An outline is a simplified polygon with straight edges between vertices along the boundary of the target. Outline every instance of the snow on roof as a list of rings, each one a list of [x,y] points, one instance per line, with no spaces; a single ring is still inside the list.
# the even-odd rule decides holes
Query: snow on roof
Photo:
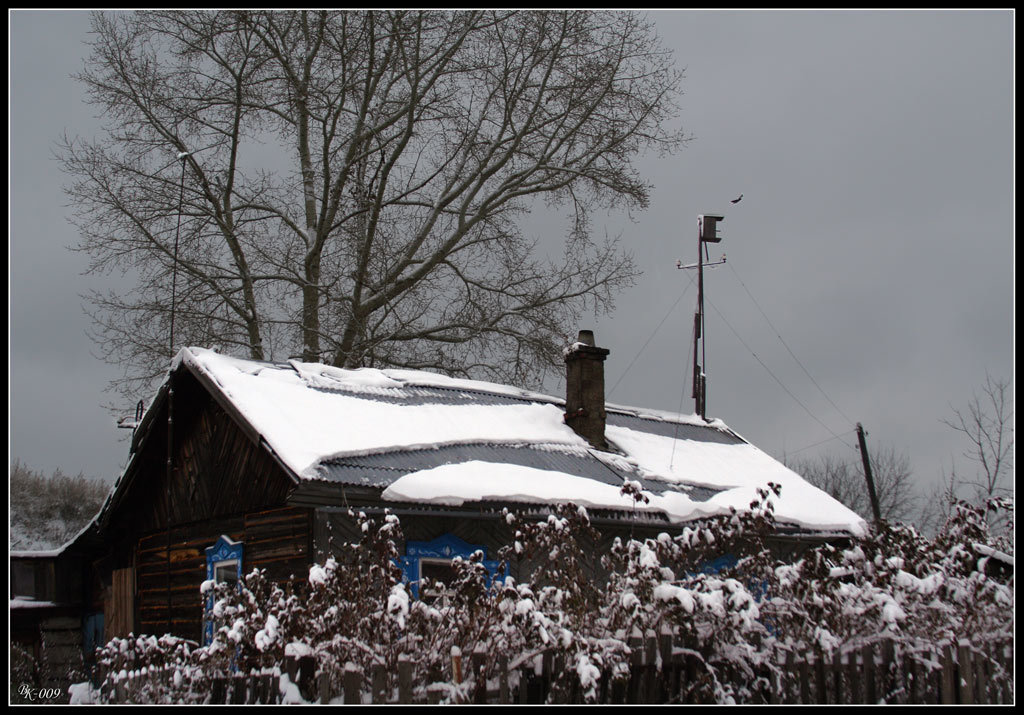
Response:
[[[241,360],[196,347],[181,350],[173,365],[182,363],[210,380],[288,467],[302,479],[325,479],[331,465],[360,456],[405,453],[463,445],[511,446],[537,450],[561,449],[587,455],[607,467],[607,478],[594,479],[594,465],[575,473],[542,468],[545,460],[487,461],[478,454],[447,465],[424,459],[418,466],[404,465],[388,483],[374,482],[386,500],[454,505],[477,501],[536,503],[569,501],[595,508],[633,510],[633,502],[619,494],[617,479],[641,478],[651,502],[637,509],[662,512],[674,523],[748,507],[770,480],[783,486],[781,496],[774,500],[777,521],[820,532],[866,533],[863,519],[730,430],[719,419],[706,424],[700,417],[609,405],[610,418],[605,434],[619,454],[596,451],[564,423],[561,399],[501,384],[452,378],[421,371],[364,368],[349,370],[294,360],[282,364]]]
[[[14,559],[43,558],[58,558],[63,552],[64,546],[58,549],[40,550],[13,550],[9,551],[9,558]]]
[[[22,609],[37,609],[59,607],[57,606],[62,605],[52,601],[40,601],[26,598],[16,597],[10,599],[9,610]]]

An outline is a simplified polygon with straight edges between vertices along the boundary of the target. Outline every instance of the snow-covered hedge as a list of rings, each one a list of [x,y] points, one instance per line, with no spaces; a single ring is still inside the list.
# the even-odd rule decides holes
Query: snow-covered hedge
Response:
[[[576,696],[595,702],[601,678],[629,678],[630,641],[637,636],[672,632],[676,648],[694,667],[685,698],[700,702],[763,702],[787,651],[854,649],[887,637],[926,660],[940,642],[968,643],[980,650],[1012,635],[1013,580],[986,576],[986,553],[1012,554],[1012,545],[989,537],[983,512],[963,503],[940,536],[929,540],[908,527],[882,524],[871,535],[844,548],[826,545],[808,551],[794,562],[778,562],[765,546],[774,526],[772,505],[780,487],[770,484],[748,510],[689,524],[681,533],[644,540],[617,541],[601,559],[608,579],[594,580],[592,545],[597,537],[583,508],[563,506],[541,522],[504,514],[516,537],[500,554],[504,569],[517,562],[534,566],[519,583],[503,571],[491,583],[480,553],[454,562],[455,578],[433,605],[413,598],[395,563],[402,538],[400,520],[389,514],[379,524],[358,513],[362,538],[323,563],[312,566],[305,587],[289,592],[254,569],[238,588],[215,585],[214,643],[204,648],[171,637],[115,639],[98,653],[115,682],[127,668],[169,668],[172,675],[155,681],[146,696],[152,702],[203,702],[211,679],[231,673],[281,672],[287,658],[312,656],[334,693],[341,693],[346,670],[384,670],[388,691],[396,691],[400,661],[414,664],[413,682],[422,692],[432,685],[449,702],[470,700],[477,686],[553,653],[563,664],[548,697],[556,703]],[[466,654],[461,681],[454,684],[450,671],[452,653]],[[732,563],[712,572],[699,568],[726,553]]]

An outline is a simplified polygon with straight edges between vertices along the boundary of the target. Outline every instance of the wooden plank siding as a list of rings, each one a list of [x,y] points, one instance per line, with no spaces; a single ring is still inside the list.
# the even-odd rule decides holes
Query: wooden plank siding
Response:
[[[125,637],[134,631],[135,621],[132,605],[134,598],[134,568],[128,567],[113,570],[109,598],[105,601],[104,614],[104,619],[107,638],[120,637]]]
[[[269,452],[239,425],[188,372],[179,371],[175,376],[172,435],[173,453],[171,474],[167,468],[167,404],[153,421],[140,445],[134,469],[125,477],[130,480],[108,528],[135,534],[144,534],[176,525],[185,524],[284,505],[294,483]]]
[[[111,517],[107,533],[115,537],[108,542],[110,569],[134,565],[135,600],[131,607],[136,632],[157,635],[168,633],[195,640],[201,639],[203,604],[199,589],[206,576],[206,551],[222,534],[244,544],[243,573],[255,567],[266,569],[269,577],[280,582],[307,576],[313,543],[311,509],[287,506],[287,499],[294,486],[292,479],[252,433],[238,424],[189,372],[181,369],[174,376],[172,441],[173,453],[171,474],[167,469],[167,404],[148,428],[124,494]],[[108,610],[124,608],[120,602],[109,602]],[[115,623],[124,616],[111,612]]]
[[[200,641],[204,606],[199,587],[206,578],[206,551],[222,534],[244,544],[243,574],[255,568],[265,569],[269,578],[279,582],[289,582],[306,578],[310,561],[312,516],[309,510],[285,507],[173,527],[145,535],[137,542],[137,605],[140,631],[149,634],[169,633]]]

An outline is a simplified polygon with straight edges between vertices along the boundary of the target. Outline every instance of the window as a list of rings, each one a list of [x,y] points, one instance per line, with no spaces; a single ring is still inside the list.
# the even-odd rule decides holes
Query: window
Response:
[[[234,584],[240,582],[242,575],[244,545],[223,534],[213,546],[206,548],[206,557],[207,565],[206,578],[207,582]],[[203,622],[203,641],[205,645],[211,643],[213,638],[213,625],[212,612],[214,604],[214,598],[211,590],[206,600]]]
[[[229,584],[236,583],[239,579],[239,564],[236,558],[231,560],[219,561],[214,563],[213,580],[217,583],[225,583]]]
[[[35,582],[35,566],[31,561],[15,560],[11,560],[11,596],[31,599],[35,599],[37,595]]]
[[[54,562],[49,559],[16,559],[12,558],[10,562],[11,590],[11,596],[26,599],[41,600],[54,600]]]
[[[421,586],[420,598],[428,603],[434,603],[440,601],[439,605],[447,605],[446,586],[451,583],[455,576],[455,572],[451,559],[425,558],[419,558],[419,576],[417,580]]]
[[[403,579],[410,584],[414,597],[430,601],[435,599],[443,593],[443,589],[433,588],[421,594],[419,589],[420,581],[424,578],[442,583],[450,583],[455,574],[451,563],[454,558],[459,557],[467,559],[476,551],[481,551],[484,555],[483,564],[492,577],[499,563],[487,559],[487,548],[481,545],[471,544],[450,533],[446,533],[431,541],[409,541],[406,545],[406,556],[400,558],[398,564],[403,572]]]

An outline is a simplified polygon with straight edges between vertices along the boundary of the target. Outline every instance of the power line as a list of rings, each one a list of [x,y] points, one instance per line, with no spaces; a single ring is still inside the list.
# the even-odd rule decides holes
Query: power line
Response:
[[[689,283],[682,292],[663,317],[647,340],[640,349],[607,394],[610,397],[618,385],[626,375],[655,336],[667,319],[684,297],[693,283],[694,278],[692,276]]]
[[[847,422],[852,424],[853,422],[833,401],[813,377],[797,357],[783,338],[778,330],[770,320],[745,284],[739,276],[731,262],[729,265],[734,275],[768,324],[794,360],[800,367],[804,373],[832,406]]]
[[[792,399],[803,408],[805,412],[826,429],[835,439],[840,439],[840,435],[838,435],[821,420],[808,409],[782,382],[754,352],[712,302],[709,299],[708,302],[741,343]],[[847,444],[847,446],[853,449],[853,447]]]
[[[793,451],[786,452],[786,456],[797,454],[808,449],[810,449],[835,440],[841,437],[854,433],[856,429],[851,429],[851,430],[815,443],[798,449]]]

